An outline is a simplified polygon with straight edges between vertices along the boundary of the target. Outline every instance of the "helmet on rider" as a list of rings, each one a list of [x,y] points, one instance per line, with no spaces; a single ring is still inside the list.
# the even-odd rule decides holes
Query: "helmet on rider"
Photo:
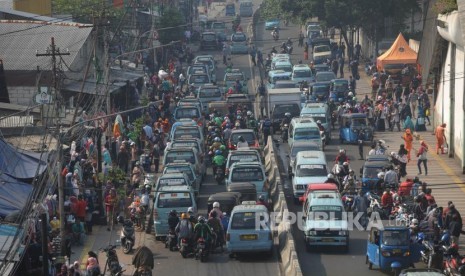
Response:
[[[220,203],[218,202],[214,202],[213,204],[213,208],[220,208]]]
[[[241,120],[242,118],[242,116],[241,115],[237,115],[237,120]]]
[[[349,174],[353,175],[355,173],[354,170],[350,169],[349,172]]]
[[[226,150],[226,146],[225,145],[221,145],[219,149],[222,151],[225,151]]]
[[[330,174],[327,175],[327,178],[330,179],[334,179],[334,175],[330,173]]]
[[[412,218],[411,225],[417,226],[419,223],[418,219],[414,218],[413,220]]]
[[[170,211],[169,215],[172,216],[177,216],[177,211],[173,209],[173,210]]]
[[[396,155],[396,152],[392,152],[389,154],[393,157],[397,156]]]
[[[182,213],[181,215],[181,219],[188,219],[189,217],[186,213]]]
[[[218,137],[215,137],[214,140],[214,142],[219,142],[222,140]]]
[[[258,199],[258,201],[263,202],[265,201],[265,199],[263,195],[260,195]]]
[[[291,115],[291,113],[290,112],[286,112],[285,115],[286,117],[290,117]]]
[[[189,214],[193,214],[194,212],[193,207],[189,207],[187,210],[188,215]]]
[[[221,150],[216,150],[215,153],[215,155],[221,155],[222,154]]]
[[[318,119],[316,123],[319,125],[321,124],[321,121],[319,120]]]
[[[224,126],[229,129],[231,126],[229,123]]]
[[[385,172],[379,172],[377,176],[379,179],[384,179],[385,174],[383,173]]]
[[[344,149],[340,149],[339,152],[339,153],[343,154],[341,153],[345,153],[345,150]]]
[[[349,97],[353,97],[354,96],[353,92],[349,92],[348,95]]]
[[[242,114],[242,111],[241,110],[237,110],[236,114],[238,115]]]
[[[347,162],[343,162],[343,166],[349,166],[349,163]]]
[[[238,121],[236,124],[235,122],[235,127],[239,127],[238,128],[240,127],[240,123]]]
[[[253,115],[251,111],[247,111],[247,116],[252,116]]]
[[[198,222],[202,224],[205,223],[206,220],[205,219],[203,216],[199,216],[198,218]]]

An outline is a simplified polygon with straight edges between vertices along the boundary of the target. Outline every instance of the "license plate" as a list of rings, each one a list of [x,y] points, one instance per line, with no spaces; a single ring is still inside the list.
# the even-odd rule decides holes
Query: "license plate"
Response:
[[[205,247],[205,245],[204,244],[200,244],[197,246],[201,249],[204,249]]]
[[[255,240],[257,239],[257,235],[241,235],[240,238],[242,240]]]
[[[331,238],[324,238],[323,237],[322,242],[332,242],[335,240]]]
[[[395,249],[394,248],[393,253],[401,253],[401,249]]]

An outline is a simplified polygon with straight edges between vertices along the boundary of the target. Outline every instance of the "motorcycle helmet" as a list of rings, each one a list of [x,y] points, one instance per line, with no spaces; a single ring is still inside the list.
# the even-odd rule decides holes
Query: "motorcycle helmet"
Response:
[[[353,97],[353,93],[351,92],[349,92],[348,95],[349,97]]]
[[[442,236],[441,238],[441,242],[444,244],[448,244],[450,241],[450,235],[448,231],[444,231]]]
[[[182,213],[181,215],[181,219],[188,219],[189,217],[186,213]]]
[[[225,128],[229,129],[231,127],[229,123],[228,122],[225,126]]]
[[[344,166],[348,166],[350,164],[348,162],[344,162],[343,165]]]
[[[452,243],[450,247],[447,250],[446,254],[454,255],[458,254],[459,247],[458,244],[454,243]]]
[[[395,158],[396,154],[395,152],[391,152],[390,154],[393,158],[394,156]]]
[[[241,120],[242,118],[242,116],[238,115],[237,116],[237,120]]]
[[[465,265],[461,265],[458,269],[459,274],[461,275],[465,275]],[[462,263],[464,263],[464,259],[462,259]]]
[[[284,128],[288,128],[289,127],[288,124],[284,124]]]
[[[418,226],[419,222],[418,219],[414,218],[413,220],[412,218],[411,225],[416,226]]]
[[[177,216],[177,211],[173,209],[173,210],[170,211],[169,215],[172,216]]]
[[[339,152],[340,153],[345,153],[345,150],[344,149],[340,149]]]
[[[214,140],[214,142],[219,142],[222,140],[218,137],[215,137]]]
[[[330,179],[334,179],[334,175],[330,173],[330,174],[327,175],[327,178]]]
[[[218,202],[214,202],[213,204],[213,208],[220,208],[220,203]]]
[[[226,150],[226,146],[225,145],[221,145],[219,149],[222,151],[225,151]]]
[[[247,116],[252,116],[253,115],[251,111],[247,111]]]
[[[193,207],[189,207],[187,210],[187,213],[192,214],[194,213]]]
[[[385,176],[384,172],[379,172],[377,176],[378,176],[379,179],[384,179],[384,174]]]
[[[238,128],[240,127],[240,123],[238,121],[235,125],[235,127],[239,127]]]
[[[204,222],[205,224],[205,218],[203,216],[199,216],[198,218],[198,222],[203,224]]]
[[[243,114],[242,113],[242,111],[241,110],[237,110],[236,114],[239,115]]]
[[[286,117],[290,117],[291,115],[291,113],[290,112],[286,112],[285,115]]]
[[[124,221],[124,217],[120,215],[117,217],[117,221],[120,223],[123,223]]]
[[[221,155],[222,154],[221,150],[216,150],[215,153],[215,155]]]
[[[349,172],[350,174],[354,174],[355,173],[354,170],[350,169]]]
[[[264,202],[265,200],[264,196],[262,195],[260,195],[258,199],[260,202]]]

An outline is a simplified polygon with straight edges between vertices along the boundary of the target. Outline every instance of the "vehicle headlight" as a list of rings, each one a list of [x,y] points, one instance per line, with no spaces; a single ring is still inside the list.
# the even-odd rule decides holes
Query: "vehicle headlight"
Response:
[[[387,257],[391,256],[391,253],[388,251],[382,251],[382,256]]]
[[[309,230],[308,232],[307,230],[307,235],[310,236],[316,236],[317,234],[318,233],[314,230]]]
[[[410,252],[408,251],[407,251],[402,255],[405,256],[410,256]]]
[[[343,230],[341,230],[340,232],[339,230],[339,235],[342,236],[346,236],[347,235],[347,231]]]

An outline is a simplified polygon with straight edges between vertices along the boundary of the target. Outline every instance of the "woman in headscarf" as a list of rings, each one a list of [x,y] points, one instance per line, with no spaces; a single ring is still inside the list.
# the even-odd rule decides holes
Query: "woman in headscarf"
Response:
[[[407,117],[404,122],[404,128],[405,130],[408,129],[412,132],[414,131],[414,126],[413,122],[410,117],[411,116],[407,116]]]
[[[408,159],[408,152],[405,147],[404,144],[401,144],[397,155],[397,159],[399,162],[400,168],[400,172],[399,179],[400,181],[400,177],[405,177],[407,174],[406,170]]]
[[[88,264],[86,270],[86,276],[99,276],[100,274],[100,268],[96,259],[97,258],[91,257],[89,258],[88,259]]]
[[[410,128],[406,129],[404,134],[401,138],[405,141],[405,150],[407,150],[407,160],[410,161],[411,154],[413,141],[413,136],[410,129],[408,129]]]

